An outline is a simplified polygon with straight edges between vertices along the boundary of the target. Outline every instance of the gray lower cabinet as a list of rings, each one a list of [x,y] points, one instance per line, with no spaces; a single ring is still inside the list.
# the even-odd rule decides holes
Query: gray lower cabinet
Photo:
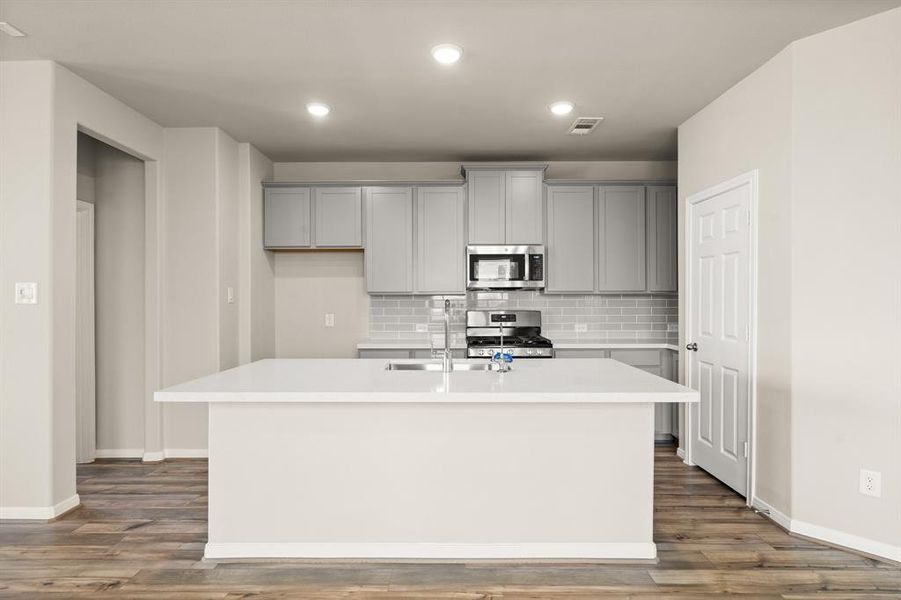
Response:
[[[464,195],[462,187],[421,187],[417,189],[416,270],[415,292],[424,294],[465,293],[465,270]]]
[[[417,349],[397,348],[386,349],[376,348],[371,349],[358,349],[358,358],[402,359],[431,359],[432,355],[431,350],[418,348]],[[453,349],[452,354],[453,358],[465,358],[466,351],[462,349]]]
[[[671,186],[648,186],[647,192],[647,291],[673,292],[677,291],[677,219],[677,199],[676,188]]]
[[[595,188],[590,186],[547,186],[547,244],[546,251],[547,269],[546,292],[551,293],[591,293],[596,289],[595,273]]]
[[[325,187],[314,189],[314,212],[315,216],[314,243],[315,247],[362,247],[361,187]]]
[[[265,188],[264,193],[264,248],[298,248],[311,247],[311,190],[307,188]]]
[[[413,293],[413,187],[366,187],[364,192],[366,235],[364,261],[367,289],[371,293]]]
[[[608,350],[594,349],[555,349],[555,359],[580,358],[611,358],[673,381],[678,381],[677,353],[667,349],[632,349],[625,348]],[[655,405],[655,439],[662,441],[669,440],[674,436],[678,436],[678,404],[661,403]]]
[[[598,291],[605,292],[640,292],[646,290],[646,239],[645,190],[644,186],[600,186],[598,190],[597,221],[597,251]]]

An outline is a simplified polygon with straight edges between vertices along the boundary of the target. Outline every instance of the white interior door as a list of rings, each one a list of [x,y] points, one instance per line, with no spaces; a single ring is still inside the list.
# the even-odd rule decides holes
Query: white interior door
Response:
[[[755,176],[751,174],[704,191],[689,198],[687,261],[688,267],[688,322],[686,354],[690,386],[700,392],[700,403],[689,406],[689,462],[698,465],[741,494],[747,496],[749,484],[748,478],[749,404],[751,393],[751,346],[752,238],[750,233],[752,197],[756,192]]]
[[[95,324],[94,283],[94,206],[88,202],[77,201],[76,224],[76,434],[76,459],[78,463],[94,462],[96,451],[96,392],[95,369]]]

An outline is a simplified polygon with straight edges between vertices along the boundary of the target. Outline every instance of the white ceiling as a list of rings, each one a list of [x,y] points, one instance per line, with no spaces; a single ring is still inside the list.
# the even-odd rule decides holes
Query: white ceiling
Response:
[[[199,0],[1,0],[0,18],[29,33],[25,39],[0,35],[0,55],[5,59],[54,59],[164,126],[220,126],[240,141],[249,141],[276,161],[589,160],[674,159],[677,126],[793,40],[901,5],[901,0],[384,1]],[[428,48],[442,41],[463,45],[464,59],[454,67],[442,67],[431,59]],[[574,116],[605,116],[595,133],[582,138],[564,135]],[[552,117],[545,105],[562,98],[577,104],[571,117]],[[317,122],[303,107],[312,99],[329,103],[333,114]]]

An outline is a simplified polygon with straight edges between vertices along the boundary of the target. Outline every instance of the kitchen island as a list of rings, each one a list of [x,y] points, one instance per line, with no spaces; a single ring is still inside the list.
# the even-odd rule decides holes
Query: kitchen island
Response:
[[[481,371],[388,371],[384,359],[265,359],[156,392],[158,402],[204,402],[209,404],[209,534],[204,556],[209,559],[251,558],[442,559],[571,559],[575,560],[654,559],[657,552],[652,538],[654,403],[698,401],[695,391],[610,359],[519,360],[509,372]]]

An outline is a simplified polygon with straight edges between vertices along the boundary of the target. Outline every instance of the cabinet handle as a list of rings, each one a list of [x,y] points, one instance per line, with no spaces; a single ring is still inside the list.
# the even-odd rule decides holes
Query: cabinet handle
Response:
[[[697,343],[691,343],[686,345],[686,349],[692,351],[697,352],[698,348],[698,347]]]

